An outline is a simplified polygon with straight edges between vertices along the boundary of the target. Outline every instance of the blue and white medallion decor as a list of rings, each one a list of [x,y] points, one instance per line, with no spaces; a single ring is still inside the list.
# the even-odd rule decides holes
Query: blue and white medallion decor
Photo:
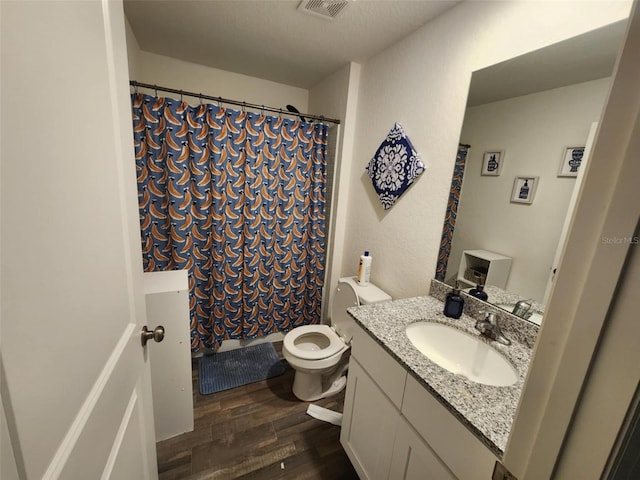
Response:
[[[403,128],[399,123],[395,124],[379,147],[375,155],[368,164],[366,169],[384,209],[388,210],[408,188],[425,170],[425,166],[409,139],[404,132]]]

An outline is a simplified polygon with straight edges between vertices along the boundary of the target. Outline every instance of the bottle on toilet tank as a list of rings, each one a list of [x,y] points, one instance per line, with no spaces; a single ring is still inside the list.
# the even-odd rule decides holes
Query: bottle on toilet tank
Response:
[[[370,279],[370,274],[371,268],[372,258],[369,253],[369,251],[365,251],[363,255],[360,256],[357,278],[357,283],[362,286],[366,286],[369,285]]]

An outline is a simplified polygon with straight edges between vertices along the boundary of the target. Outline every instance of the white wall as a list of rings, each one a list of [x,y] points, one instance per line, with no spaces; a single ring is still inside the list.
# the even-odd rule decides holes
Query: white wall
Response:
[[[464,114],[468,86],[473,71],[625,18],[630,10],[630,2],[465,2],[438,17],[400,42],[363,64],[351,178],[342,274],[351,273],[363,249],[371,250],[373,256],[372,281],[396,298],[425,294],[434,274],[451,176]],[[394,122],[401,122],[427,166],[427,170],[387,213],[382,209],[364,172],[364,168]]]
[[[485,249],[512,257],[513,261],[506,289],[514,293],[542,302],[576,177],[558,177],[558,168],[566,146],[584,146],[591,124],[599,119],[610,83],[608,78],[555,89],[469,108],[466,113],[460,141],[471,145],[467,161],[447,275],[451,276],[457,271],[463,249]],[[533,205],[510,203],[514,179],[518,175],[540,176]],[[484,151],[504,149],[503,167],[500,177],[480,176]]]
[[[129,58],[130,80],[200,93],[207,95],[284,109],[288,103],[302,112],[308,112],[308,90],[205,66],[140,50],[132,30],[127,21],[127,47]],[[197,103],[199,99],[191,97],[183,97],[190,103]],[[160,93],[160,95],[170,96],[171,94]],[[152,93],[151,89],[146,93]]]
[[[125,15],[125,34],[127,50],[127,55],[129,75],[131,79],[137,79],[139,74],[138,69],[140,49],[139,45],[128,20]]]
[[[356,122],[356,113],[361,65],[352,62],[312,88],[309,93],[309,111],[330,118],[335,118],[341,121],[337,150],[336,163],[333,167],[327,170],[331,173],[327,176],[328,191],[328,199],[331,195],[331,211],[327,233],[328,240],[323,309],[323,320],[329,315],[328,307],[331,301],[331,294],[340,276],[346,229],[347,202],[353,150],[353,144]]]

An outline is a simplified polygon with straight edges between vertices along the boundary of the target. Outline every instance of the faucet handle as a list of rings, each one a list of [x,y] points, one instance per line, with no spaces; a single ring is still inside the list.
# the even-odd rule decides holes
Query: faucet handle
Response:
[[[488,321],[490,324],[498,326],[498,320],[495,312],[491,311],[487,311],[485,314],[485,321]]]
[[[485,310],[481,310],[477,313],[484,315],[484,320],[490,321],[493,320],[495,321],[496,317],[496,313],[494,310],[490,309],[483,309]]]
[[[532,314],[532,305],[533,299],[527,300],[522,299],[517,302],[514,307],[512,313],[523,318],[527,318],[526,315],[529,314],[529,318],[531,316],[530,311]]]

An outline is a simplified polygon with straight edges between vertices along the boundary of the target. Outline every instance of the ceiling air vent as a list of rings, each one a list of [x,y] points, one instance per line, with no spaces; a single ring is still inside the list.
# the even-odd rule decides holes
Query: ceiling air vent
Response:
[[[297,10],[327,19],[333,19],[337,17],[347,5],[349,1],[343,0],[302,0]]]

